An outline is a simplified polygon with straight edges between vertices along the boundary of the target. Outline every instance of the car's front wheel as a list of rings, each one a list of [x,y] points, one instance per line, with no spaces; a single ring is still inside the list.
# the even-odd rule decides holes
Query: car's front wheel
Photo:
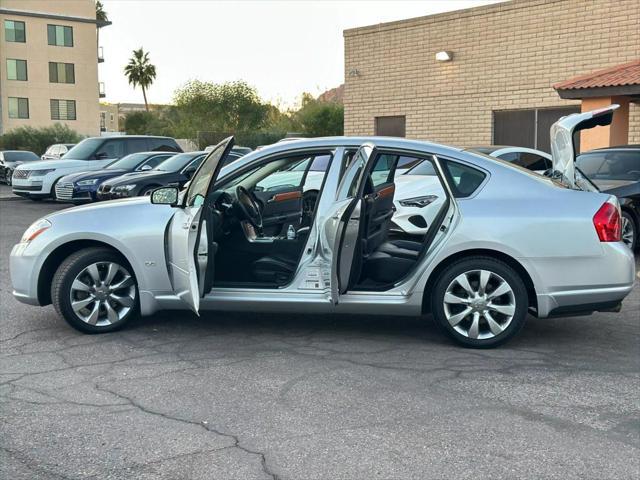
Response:
[[[71,255],[62,262],[54,276],[51,289],[52,302],[57,312],[73,327],[85,333],[101,333],[113,331],[123,327],[127,322],[138,315],[139,306],[137,282],[129,267],[120,255],[110,249],[97,247],[83,249]]]
[[[488,348],[495,347],[511,339],[523,326],[526,318],[528,306],[528,295],[523,281],[514,269],[502,261],[489,257],[474,256],[456,262],[448,266],[439,276],[434,285],[431,301],[433,315],[438,324],[456,341],[464,346],[476,348]]]

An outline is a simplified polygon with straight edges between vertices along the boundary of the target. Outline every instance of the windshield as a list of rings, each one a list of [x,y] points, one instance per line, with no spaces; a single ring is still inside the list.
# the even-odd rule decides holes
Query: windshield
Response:
[[[12,151],[10,152],[3,152],[2,156],[4,157],[5,161],[11,162],[15,162],[20,161],[20,162],[40,160],[40,158],[32,152],[28,151]]]
[[[68,151],[62,158],[66,160],[71,159],[86,160],[92,158],[97,148],[101,146],[104,141],[104,138],[89,138],[82,141]]]
[[[147,154],[139,153],[135,153],[126,156],[110,164],[105,168],[110,169],[126,169],[128,170],[136,168],[139,164],[148,158],[150,156]]]
[[[199,156],[192,153],[181,153],[183,154],[178,154],[171,157],[153,169],[154,170],[173,172],[179,171],[195,158]]]

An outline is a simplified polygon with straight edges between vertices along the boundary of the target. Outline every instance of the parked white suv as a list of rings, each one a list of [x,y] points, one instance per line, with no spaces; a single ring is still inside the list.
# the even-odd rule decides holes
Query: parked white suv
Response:
[[[54,160],[59,159],[75,146],[75,144],[54,144],[49,146],[45,152],[41,157],[41,160]]]
[[[13,193],[18,195],[36,200],[50,197],[55,199],[55,185],[60,178],[70,174],[101,169],[110,163],[129,154],[145,151],[161,151],[182,152],[182,150],[173,138],[167,137],[137,136],[120,136],[116,137],[94,137],[83,140],[66,153],[63,158],[56,160],[48,160],[32,162],[18,166],[13,173]]]

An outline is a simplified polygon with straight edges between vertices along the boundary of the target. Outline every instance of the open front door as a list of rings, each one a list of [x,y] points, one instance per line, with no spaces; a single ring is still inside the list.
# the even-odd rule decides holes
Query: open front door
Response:
[[[176,295],[184,301],[194,312],[198,313],[200,299],[212,289],[215,261],[216,245],[212,237],[216,216],[212,215],[211,196],[211,189],[224,162],[234,143],[233,137],[229,137],[217,145],[203,161],[191,180],[189,187],[183,194],[181,205],[177,207],[167,234],[167,243],[168,263],[173,289]]]
[[[331,257],[331,301],[336,305],[339,300],[339,295],[347,290],[352,270],[354,256],[359,252],[358,245],[363,197],[362,199],[363,184],[370,166],[370,161],[376,158],[376,150],[374,144],[366,143],[361,146],[346,169],[337,190],[336,201],[333,205],[324,229],[325,237]]]

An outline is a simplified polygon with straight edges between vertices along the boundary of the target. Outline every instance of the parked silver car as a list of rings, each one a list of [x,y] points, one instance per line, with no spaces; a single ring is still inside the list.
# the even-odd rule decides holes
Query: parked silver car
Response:
[[[431,143],[392,138],[329,138],[295,141],[272,145],[220,168],[233,145],[232,137],[222,142],[207,156],[185,190],[165,186],[144,197],[83,206],[54,213],[32,224],[11,253],[10,267],[15,297],[26,304],[52,305],[72,326],[84,332],[95,333],[119,329],[139,313],[146,316],[163,309],[266,311],[419,315],[430,312],[441,327],[457,342],[470,347],[492,347],[509,340],[522,328],[528,311],[539,317],[616,310],[632,288],[635,274],[633,254],[620,240],[620,213],[616,197],[573,188],[582,183],[573,166],[572,132],[586,124],[610,122],[613,109],[564,117],[553,129],[555,181],[491,157]],[[433,164],[446,198],[429,223],[429,229],[420,242],[389,236],[395,188],[393,167],[387,156],[402,153],[419,157]],[[310,222],[304,222],[302,202],[305,172],[281,185],[266,181],[302,159],[328,154],[332,155]]]

